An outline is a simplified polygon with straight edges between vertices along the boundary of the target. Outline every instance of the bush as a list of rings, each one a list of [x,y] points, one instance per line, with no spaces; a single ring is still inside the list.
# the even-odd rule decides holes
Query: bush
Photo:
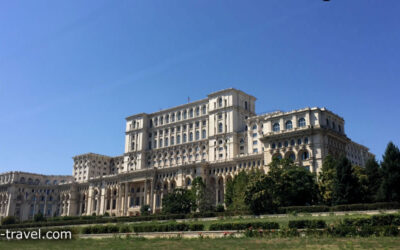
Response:
[[[82,234],[98,234],[113,233],[117,233],[121,230],[120,229],[118,226],[114,225],[97,225],[93,226],[83,227],[81,230]]]
[[[145,204],[146,205],[142,205],[140,209],[140,214],[146,216],[150,215],[151,209],[149,205]]]
[[[225,209],[224,205],[220,204],[218,204],[215,209],[216,209],[216,212],[224,212],[225,210]]]
[[[343,219],[342,224],[348,226],[354,226],[358,227],[367,226],[396,226],[400,226],[400,214],[385,214],[381,215],[374,215],[370,217],[360,218],[347,218]]]
[[[279,229],[279,224],[275,222],[236,222],[232,223],[214,223],[210,225],[210,229],[211,231],[232,230],[243,230],[251,228],[258,229]]]
[[[148,223],[141,225],[133,225],[133,227],[132,227],[134,232],[160,232],[179,231],[188,231],[190,227],[188,224],[184,223],[169,223],[147,224]],[[199,226],[195,226],[193,227],[197,227]]]
[[[400,203],[396,202],[381,202],[379,203],[375,203],[355,204],[339,205],[330,207],[325,205],[317,206],[300,206],[282,207],[278,208],[278,213],[283,213],[288,214],[294,212],[301,213],[324,212],[347,211],[354,211],[369,210],[392,209],[400,209]]]
[[[125,225],[121,225],[119,228],[119,232],[122,233],[127,233],[131,232],[131,230],[129,226],[130,225],[123,224]]]
[[[13,216],[6,216],[8,217],[4,217],[1,221],[1,225],[11,225],[16,223],[17,222],[15,217]]]
[[[37,222],[46,221],[46,219],[43,214],[39,212],[40,213],[35,214],[34,217],[34,221]]]
[[[288,227],[292,229],[319,229],[326,228],[326,222],[323,220],[292,220],[288,222]]]
[[[196,223],[194,224],[190,224],[189,226],[189,230],[192,231],[203,231],[204,229],[204,224],[200,224]]]

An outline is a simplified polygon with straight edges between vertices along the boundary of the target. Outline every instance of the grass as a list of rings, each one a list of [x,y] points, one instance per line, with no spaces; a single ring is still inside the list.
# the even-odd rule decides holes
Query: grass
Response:
[[[0,249],[83,249],[87,250],[94,249],[166,249],[256,249],[348,249],[400,249],[400,237],[358,238],[352,238],[310,237],[302,238],[294,237],[292,238],[240,238],[236,239],[232,238],[206,239],[151,239],[147,240],[139,238],[134,238],[122,239],[118,238],[100,239],[81,239],[66,241],[0,241]]]

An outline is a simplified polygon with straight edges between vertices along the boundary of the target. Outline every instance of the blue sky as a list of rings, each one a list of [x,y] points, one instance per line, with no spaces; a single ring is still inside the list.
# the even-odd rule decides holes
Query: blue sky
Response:
[[[123,154],[125,117],[140,112],[151,112],[185,103],[189,95],[192,100],[202,99],[210,92],[231,87],[240,89],[257,97],[256,112],[266,112],[278,109],[286,111],[309,106],[326,107],[345,118],[347,135],[352,139],[369,147],[380,159],[389,140],[399,145],[400,103],[399,97],[400,61],[400,0],[361,0],[324,2],[320,0],[286,1],[277,0],[259,1],[149,1],[39,1],[0,1],[0,172],[14,170],[53,174],[71,174],[73,155],[92,152],[114,156]]]

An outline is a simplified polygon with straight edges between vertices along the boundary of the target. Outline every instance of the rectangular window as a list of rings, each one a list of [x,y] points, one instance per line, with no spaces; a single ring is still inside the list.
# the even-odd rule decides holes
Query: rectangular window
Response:
[[[256,147],[254,150],[253,148],[253,153],[258,153],[258,149]]]
[[[253,145],[257,145],[258,143],[258,141],[256,139],[254,142],[253,140]]]
[[[202,138],[205,139],[206,137],[206,130],[202,130]]]

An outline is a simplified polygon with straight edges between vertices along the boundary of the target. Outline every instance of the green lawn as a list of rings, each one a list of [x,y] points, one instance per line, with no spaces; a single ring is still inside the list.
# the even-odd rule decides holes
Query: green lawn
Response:
[[[364,249],[368,248],[373,249],[400,249],[400,237],[342,238],[321,237],[299,238],[294,237],[292,238],[242,238],[234,239],[230,238],[210,239],[152,239],[148,240],[140,239],[121,239],[117,238],[103,239],[91,239],[84,240],[84,239],[65,241],[0,241],[0,249],[83,249],[87,250],[94,249],[98,250],[101,249],[171,249],[243,249],[306,249]]]

